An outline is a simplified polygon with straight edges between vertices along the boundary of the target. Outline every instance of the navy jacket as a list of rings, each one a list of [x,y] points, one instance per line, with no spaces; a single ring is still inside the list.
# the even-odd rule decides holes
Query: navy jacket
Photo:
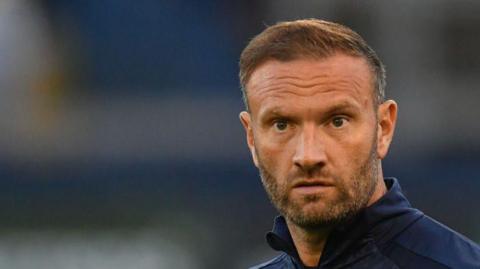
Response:
[[[405,269],[445,269],[449,268],[462,269],[480,269],[480,247],[472,241],[425,215],[420,211],[413,208],[404,196],[396,179],[385,179],[388,191],[382,198],[369,207],[360,212],[354,220],[342,226],[335,228],[328,238],[318,266],[315,268],[336,269],[342,268],[387,269]],[[267,262],[251,268],[279,269],[300,269],[307,268],[302,265],[293,243],[284,218],[280,216],[275,219],[274,229],[267,234],[267,242],[274,249],[284,253]]]

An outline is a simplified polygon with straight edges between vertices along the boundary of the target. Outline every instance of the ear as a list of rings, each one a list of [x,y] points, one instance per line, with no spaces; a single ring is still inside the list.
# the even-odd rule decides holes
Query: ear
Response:
[[[251,117],[249,113],[245,111],[242,111],[239,115],[240,120],[245,130],[247,142],[247,144],[250,150],[254,164],[258,167],[258,164],[257,155],[255,151],[254,137],[252,128]]]
[[[381,104],[380,103],[377,113],[378,120],[377,143],[377,153],[379,158],[382,159],[386,156],[393,137],[397,116],[397,105],[395,101],[391,100],[388,100]]]

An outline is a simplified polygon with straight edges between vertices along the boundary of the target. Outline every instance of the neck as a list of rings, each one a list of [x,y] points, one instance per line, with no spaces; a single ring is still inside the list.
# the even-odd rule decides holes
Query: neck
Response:
[[[370,206],[382,197],[384,196],[387,191],[387,187],[386,187],[383,175],[383,171],[381,165],[380,165],[378,169],[377,182],[375,189],[373,193],[368,202],[367,206]]]
[[[309,266],[317,266],[319,262],[322,253],[328,236],[332,228],[328,228],[308,229],[308,230],[298,226],[287,219],[287,224],[294,243],[300,258],[304,265]]]
[[[306,266],[312,267],[317,266],[319,262],[328,237],[333,227],[323,227],[316,229],[307,229],[300,227],[288,219],[286,219],[289,230],[302,263]],[[383,175],[380,168],[377,184],[373,193],[367,204],[369,206],[378,200],[385,194],[387,190],[383,179]]]

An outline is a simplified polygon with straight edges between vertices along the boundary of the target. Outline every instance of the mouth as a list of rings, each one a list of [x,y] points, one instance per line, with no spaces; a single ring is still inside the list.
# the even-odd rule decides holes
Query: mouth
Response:
[[[329,182],[320,180],[301,180],[293,185],[293,188],[304,187],[317,187],[315,186],[326,187],[333,186],[333,184]]]
[[[314,194],[328,189],[334,187],[334,184],[331,183],[326,181],[318,180],[303,180],[294,184],[292,190],[296,192],[298,192],[302,194]]]

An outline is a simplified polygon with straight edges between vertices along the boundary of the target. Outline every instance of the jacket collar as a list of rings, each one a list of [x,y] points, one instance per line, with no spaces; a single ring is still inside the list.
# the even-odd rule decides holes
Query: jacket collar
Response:
[[[347,223],[337,226],[328,237],[320,262],[321,265],[325,265],[335,261],[340,258],[348,256],[352,260],[354,255],[366,255],[366,253],[356,251],[352,252],[348,250],[356,249],[372,240],[378,245],[385,243],[402,231],[410,224],[423,215],[420,211],[413,209],[407,199],[402,193],[401,188],[398,182],[395,178],[386,178],[385,182],[388,191],[385,195],[373,204],[358,213],[356,217],[351,220]],[[285,220],[284,216],[279,216],[275,218],[273,230],[267,233],[266,238],[270,247],[276,250],[285,252],[297,262],[301,264],[297,250],[296,250]]]

